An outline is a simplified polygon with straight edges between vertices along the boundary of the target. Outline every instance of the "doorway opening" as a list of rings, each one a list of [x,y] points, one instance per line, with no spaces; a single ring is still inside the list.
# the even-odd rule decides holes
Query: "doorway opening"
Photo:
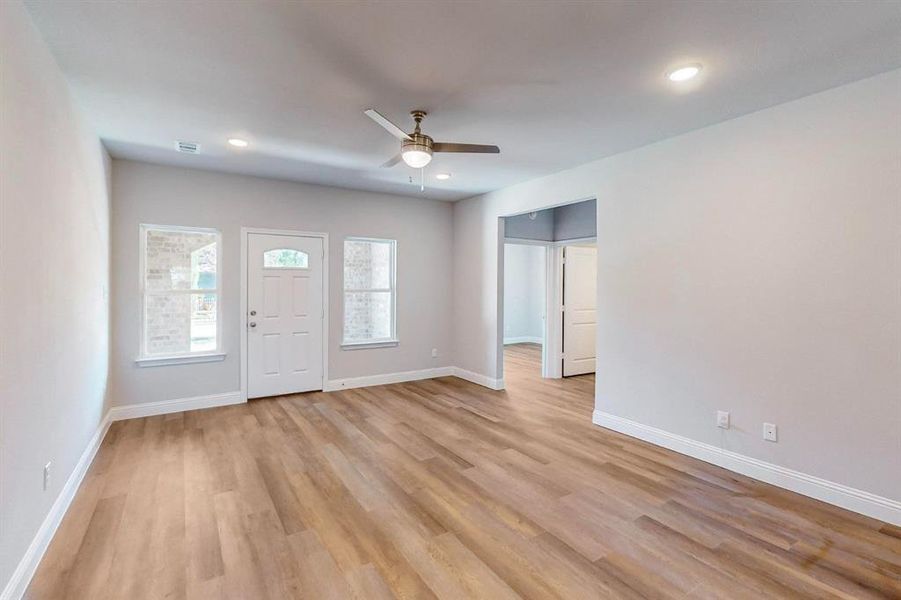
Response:
[[[512,379],[551,379],[595,373],[595,349],[597,294],[596,200],[590,199],[531,212],[501,217],[499,253],[499,317],[498,345],[500,373],[507,384]]]
[[[516,361],[523,370],[534,371],[535,376],[540,376],[545,333],[546,307],[546,263],[547,250],[544,244],[521,243],[506,243],[504,249],[504,301],[503,340],[505,361]]]

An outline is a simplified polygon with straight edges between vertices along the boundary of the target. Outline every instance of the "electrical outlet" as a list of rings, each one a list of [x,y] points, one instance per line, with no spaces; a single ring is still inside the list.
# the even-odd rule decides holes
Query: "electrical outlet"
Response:
[[[431,354],[432,358],[437,358],[439,355],[438,350],[437,348],[433,348]]]
[[[43,469],[43,490],[45,491],[49,489],[51,482],[51,470],[52,462],[48,462]]]
[[[717,426],[724,429],[730,429],[730,413],[726,411],[717,411]]]
[[[763,439],[767,441],[777,442],[777,425],[770,423],[763,423]]]

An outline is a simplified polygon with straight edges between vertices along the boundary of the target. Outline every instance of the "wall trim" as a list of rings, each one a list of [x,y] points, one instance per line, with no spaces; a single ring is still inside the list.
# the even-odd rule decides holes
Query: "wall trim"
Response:
[[[449,366],[418,370],[339,379],[327,380],[323,391],[333,391],[381,385],[441,377],[452,376],[454,368]]]
[[[545,278],[546,285],[545,294],[545,301],[546,313],[551,318],[545,318],[545,328],[544,333],[546,341],[542,349],[542,378],[558,379],[563,377],[562,365],[563,361],[563,300],[562,296],[563,260],[564,246],[552,245],[547,248],[545,265],[546,269]]]
[[[127,405],[120,405],[112,407],[109,412],[110,421],[115,421],[201,409],[245,403],[246,399],[240,390],[232,392],[185,398]]]
[[[518,336],[516,337],[505,337],[503,341],[504,345],[524,343],[529,343],[542,344],[544,339],[540,336]]]
[[[491,378],[487,376],[457,367],[453,367],[453,376],[475,383],[493,390],[503,390],[505,386],[503,378],[497,379]]]
[[[18,600],[22,598],[61,522],[72,502],[112,422],[111,411],[107,411],[96,430],[36,533],[32,541],[0,595],[0,600]]]
[[[554,240],[544,240],[525,238],[507,237],[505,236],[503,240],[504,244],[505,243],[520,245],[529,245],[546,246],[554,244]]]
[[[208,362],[216,362],[223,361],[227,355],[223,352],[210,353],[163,357],[144,357],[135,359],[135,364],[139,367],[148,367],[203,363]]]
[[[779,487],[855,512],[901,527],[901,502],[867,492],[717,447],[595,409],[592,416],[592,422],[597,425],[649,442]]]

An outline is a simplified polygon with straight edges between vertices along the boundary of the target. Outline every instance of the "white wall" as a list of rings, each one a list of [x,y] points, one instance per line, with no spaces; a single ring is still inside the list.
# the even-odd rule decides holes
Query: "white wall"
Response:
[[[505,244],[504,255],[504,337],[505,343],[515,343],[527,341],[540,344],[544,334],[545,294],[545,247],[536,245]]]
[[[330,237],[329,262],[330,305],[329,334],[329,379],[338,379],[451,366],[451,342],[452,206],[446,202],[393,196],[258,178],[113,160],[113,341],[111,387],[116,404],[132,404],[233,392],[240,389],[240,230],[241,226],[327,232]],[[139,347],[140,304],[138,263],[140,223],[209,227],[221,230],[223,247],[223,346],[228,355],[223,362],[139,368],[134,363]],[[400,344],[394,348],[341,350],[343,237],[360,236],[397,239],[397,325]],[[431,358],[432,348],[438,348],[439,358]]]
[[[0,1],[0,249],[0,396],[0,589],[7,583],[102,420],[108,368],[108,301],[109,245],[108,158],[98,139],[82,121],[54,61],[20,2]],[[43,465],[52,461],[51,484],[47,492],[42,489]]]
[[[454,208],[455,296],[455,356],[457,365],[492,378],[502,376],[497,343],[498,217],[582,198],[598,198],[598,351],[597,406],[598,410],[896,500],[901,500],[901,272],[901,71],[895,71],[791,102],[580,167],[457,203]],[[777,423],[781,439],[775,444],[760,439],[763,420]],[[734,427],[726,432],[715,427],[715,410],[731,410]]]

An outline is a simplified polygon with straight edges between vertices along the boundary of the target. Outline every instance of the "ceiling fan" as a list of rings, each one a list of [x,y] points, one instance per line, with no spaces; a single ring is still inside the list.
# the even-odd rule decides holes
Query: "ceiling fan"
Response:
[[[402,159],[408,166],[419,169],[423,168],[431,161],[433,152],[480,153],[498,154],[500,150],[496,145],[465,144],[444,142],[436,142],[430,137],[422,133],[420,128],[421,122],[427,113],[422,110],[414,110],[410,113],[415,122],[415,130],[408,134],[377,111],[373,109],[366,109],[364,113],[401,141],[401,148],[398,154],[382,165],[382,167],[392,167]]]

